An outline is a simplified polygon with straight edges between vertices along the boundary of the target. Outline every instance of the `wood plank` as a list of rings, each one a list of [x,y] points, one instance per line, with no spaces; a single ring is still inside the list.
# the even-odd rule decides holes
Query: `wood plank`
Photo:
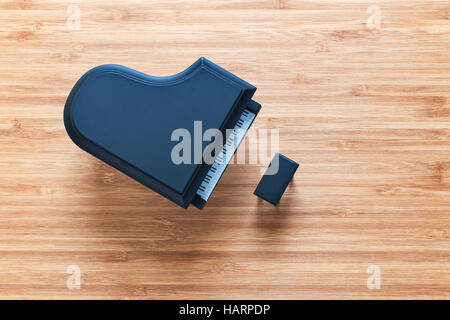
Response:
[[[365,0],[264,0],[198,1],[78,0],[71,3],[58,0],[30,1],[0,1],[0,221],[0,298],[27,298],[202,299],[243,298],[294,299],[315,298],[434,299],[450,297],[450,191],[450,23],[450,1],[406,0],[369,1]],[[254,164],[231,164],[203,211],[182,209],[76,147],[65,132],[61,114],[68,94],[78,78],[92,67],[106,63],[121,64],[152,75],[165,76],[182,71],[202,55],[258,87],[255,99],[263,105],[253,129],[279,129],[279,151],[300,163],[300,167],[278,208],[251,195],[269,158]],[[80,266],[81,288],[68,290],[67,283],[69,265]],[[380,267],[381,289],[367,288],[368,266]],[[69,5],[80,8],[80,29],[68,29]],[[381,9],[380,28],[366,23],[372,5]]]

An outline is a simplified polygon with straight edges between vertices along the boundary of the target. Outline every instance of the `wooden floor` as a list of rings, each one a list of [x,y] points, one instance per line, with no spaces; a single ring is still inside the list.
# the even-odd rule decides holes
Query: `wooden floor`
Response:
[[[244,298],[293,299],[320,298],[450,298],[450,1],[291,0],[121,1],[0,0],[0,298],[33,298],[197,299]],[[121,64],[152,75],[167,76],[182,71],[202,55],[258,87],[255,98],[263,107],[253,127],[280,130],[280,152],[302,164],[278,208],[257,199],[252,193],[261,176],[259,172],[268,162],[230,166],[204,210],[182,209],[79,149],[66,134],[62,119],[64,103],[73,85],[89,68],[106,63]],[[81,287],[76,289],[77,266],[81,273]]]

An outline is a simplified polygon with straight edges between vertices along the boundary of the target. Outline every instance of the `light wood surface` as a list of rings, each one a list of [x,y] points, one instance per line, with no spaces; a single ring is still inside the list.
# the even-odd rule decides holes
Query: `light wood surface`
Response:
[[[450,101],[450,1],[272,0],[244,1],[215,0],[125,1],[9,1],[0,1],[0,298],[100,298],[175,299],[266,298],[270,299],[341,298],[450,298]],[[268,164],[230,166],[204,210],[182,209],[78,148],[67,135],[61,118],[66,97],[79,77],[92,67],[106,63],[121,64],[155,76],[167,76],[182,71],[202,55],[258,87],[255,99],[263,106],[253,128],[280,128],[280,152],[302,164],[278,208],[257,199],[252,193],[261,176],[258,171]],[[69,265],[78,265],[81,272],[81,289],[67,289],[67,269]],[[381,288],[369,290],[367,284],[369,266],[380,269]],[[379,28],[370,18],[372,5],[381,9]],[[71,5],[80,7],[80,28],[68,17],[76,11]]]

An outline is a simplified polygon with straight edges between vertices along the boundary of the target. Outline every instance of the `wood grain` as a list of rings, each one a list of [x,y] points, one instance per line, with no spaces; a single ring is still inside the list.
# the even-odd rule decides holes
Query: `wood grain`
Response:
[[[450,298],[450,103],[450,1],[334,0],[156,1],[120,0],[104,1],[0,1],[0,245],[0,298],[65,298],[174,299],[251,298],[294,299],[317,298],[387,298]],[[103,63],[117,63],[156,76],[172,75],[184,69],[202,55],[258,87],[255,99],[264,106],[253,127],[280,129],[280,152],[302,164],[278,208],[258,200],[252,193],[260,178],[259,171],[268,164],[230,166],[204,210],[182,209],[77,148],[65,133],[62,117],[64,102],[75,81],[87,70]],[[69,290],[66,286],[68,265],[78,265],[81,270],[81,288]],[[381,289],[368,290],[366,269],[373,264],[381,270]],[[381,29],[369,29],[367,8],[373,4],[381,8]],[[68,6],[77,5],[81,11],[80,30],[67,28]]]

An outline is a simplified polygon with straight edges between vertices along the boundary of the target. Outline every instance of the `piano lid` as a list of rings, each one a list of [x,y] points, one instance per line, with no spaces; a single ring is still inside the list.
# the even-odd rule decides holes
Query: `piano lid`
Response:
[[[223,129],[235,111],[240,110],[249,102],[256,88],[214,64],[204,58],[200,59],[182,73],[168,77],[153,77],[119,65],[103,65],[88,71],[76,84],[68,97],[65,108],[65,123],[67,131],[75,143],[85,150],[182,206],[187,207],[190,201],[186,195],[202,165],[194,162],[194,121],[202,121],[202,133],[210,128]],[[171,158],[172,149],[180,141],[171,141],[172,132],[180,128],[188,130],[191,136],[191,164],[174,164]],[[202,149],[211,142],[202,142]]]

